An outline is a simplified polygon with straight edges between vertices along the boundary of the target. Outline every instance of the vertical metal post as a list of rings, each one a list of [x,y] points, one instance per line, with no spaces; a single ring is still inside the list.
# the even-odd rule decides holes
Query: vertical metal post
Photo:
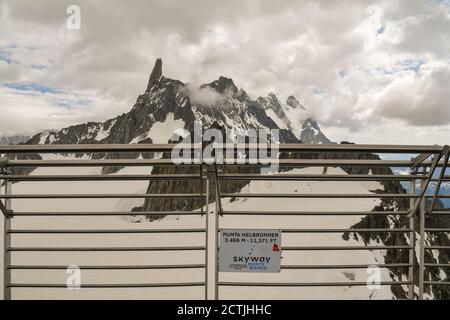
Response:
[[[11,300],[11,287],[8,286],[11,284],[11,269],[9,268],[11,264],[11,251],[6,250],[11,246],[11,235],[9,232],[11,228],[11,217],[5,215],[4,218],[4,266],[3,264],[4,272],[4,276],[3,280],[4,284],[4,300]],[[12,193],[12,183],[8,180],[4,180],[5,190],[5,194],[8,195]],[[11,204],[11,199],[5,199],[5,206],[7,210],[11,210],[12,205]]]
[[[420,212],[420,230],[419,228],[420,236],[420,243],[419,272],[419,300],[423,300],[424,288],[424,277],[425,265],[424,267],[425,261],[425,199],[424,197],[421,201],[419,208]],[[426,187],[425,183],[422,179],[421,188],[425,188]]]
[[[414,299],[414,290],[415,286],[414,281],[414,276],[415,250],[415,232],[414,228],[415,212],[409,218],[409,228],[412,230],[409,234],[409,239],[410,245],[413,249],[409,251],[409,263],[410,265],[409,270],[408,279],[411,283],[408,289],[408,299]],[[410,195],[413,196],[416,194],[416,179],[412,179],[410,182]],[[410,200],[410,210],[414,205],[415,198],[411,197]]]
[[[202,217],[203,215],[204,209],[202,204],[204,199],[203,188],[203,165],[201,164],[199,168],[200,174],[200,196],[201,206],[200,208],[201,212]]]
[[[220,211],[219,206],[220,206],[219,202],[220,194],[219,194],[217,186],[216,185],[215,191],[216,189],[215,214],[215,222],[214,235],[215,251],[214,249],[215,255],[214,259],[215,267],[215,275],[214,279],[215,295],[215,300],[219,300],[219,289],[218,285],[219,281],[219,241],[218,242],[219,234],[219,220],[220,218],[219,213]],[[215,183],[218,184],[219,182],[217,178],[217,171],[216,174],[216,178]],[[215,170],[217,170],[217,167],[215,167]]]
[[[209,197],[209,179],[207,178],[205,182],[206,182],[206,198],[205,211],[206,209],[205,216],[205,248],[205,300],[208,300],[208,293],[209,285],[208,287],[209,267],[208,269],[209,263],[208,259],[209,255],[208,253],[209,249]]]
[[[210,299],[218,300],[218,287],[219,277],[218,254],[218,242],[219,220],[219,205],[217,200],[219,196],[217,188],[213,188],[215,196],[215,201],[213,223],[214,223],[213,227],[211,231],[212,235],[208,240],[211,240],[210,245],[212,253],[212,257],[208,261],[209,265],[208,270],[211,271],[211,275],[213,278],[212,285],[213,283],[213,294]],[[212,183],[217,183],[216,175],[213,171],[217,169],[214,165],[209,165],[207,171],[207,176],[208,182],[207,187],[208,189],[207,194],[209,194],[209,190]],[[209,206],[207,212],[209,214]],[[211,224],[211,219],[209,219],[209,220]]]

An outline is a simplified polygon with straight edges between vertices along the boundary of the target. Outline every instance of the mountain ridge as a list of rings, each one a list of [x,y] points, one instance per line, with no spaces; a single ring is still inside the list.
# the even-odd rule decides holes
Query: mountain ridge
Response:
[[[313,126],[317,131],[311,132],[310,127],[311,118],[299,119],[305,126],[295,128],[286,115],[283,107],[277,111],[267,113],[272,109],[265,104],[265,98],[251,99],[244,89],[239,89],[234,83],[232,79],[221,76],[216,80],[202,85],[194,90],[210,89],[215,91],[220,99],[209,105],[193,103],[193,93],[189,85],[177,80],[165,77],[162,71],[162,60],[158,58],[150,75],[147,87],[144,93],[139,96],[129,112],[117,116],[102,122],[90,122],[74,125],[58,130],[47,130],[35,135],[24,143],[29,144],[89,144],[106,143],[110,144],[119,143],[154,143],[167,143],[173,137],[169,136],[165,141],[154,142],[150,133],[144,140],[139,138],[150,132],[155,123],[164,123],[171,112],[174,116],[168,121],[180,121],[174,125],[179,129],[192,130],[194,121],[200,122],[205,129],[215,123],[236,131],[236,135],[243,134],[249,129],[281,129],[281,142],[289,143],[296,142],[302,142],[301,137],[305,139],[305,143],[331,143],[317,125]],[[283,105],[293,105],[304,111],[306,109],[292,95]],[[272,99],[278,100],[275,94],[271,93]],[[302,131],[309,132],[302,135]]]

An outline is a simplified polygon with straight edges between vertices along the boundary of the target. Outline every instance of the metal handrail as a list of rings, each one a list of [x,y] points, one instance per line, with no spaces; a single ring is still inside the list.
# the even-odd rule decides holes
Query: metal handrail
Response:
[[[359,194],[342,194],[310,193],[299,194],[293,193],[276,193],[278,194],[270,193],[224,193],[220,196],[227,198],[419,198],[421,195],[399,194],[387,194],[381,193]],[[436,197],[441,198],[450,198],[450,194],[441,194]],[[427,198],[431,198],[434,196],[424,196]]]
[[[349,265],[351,264],[341,265],[326,265],[322,264],[318,265],[281,265],[281,269],[292,270],[313,270],[317,269],[319,270],[342,269],[366,269],[372,267],[372,268],[376,267],[381,268],[408,268],[413,265],[409,263],[391,263],[389,264],[357,264]]]
[[[186,163],[176,164],[170,159],[118,159],[116,160],[12,160],[8,161],[8,167],[61,167],[98,167],[121,166],[138,166],[142,167],[159,166],[197,166],[199,163]],[[326,166],[330,167],[334,166],[369,167],[401,167],[406,168],[411,166],[412,162],[408,160],[339,160],[313,159],[309,160],[299,159],[278,159],[278,165],[281,167],[322,167]],[[227,166],[261,166],[264,164],[246,161],[227,164]],[[424,161],[421,165],[424,167],[429,167],[432,165],[431,161]],[[443,167],[442,161],[437,164],[437,167]]]
[[[222,215],[259,215],[263,216],[267,215],[282,216],[340,216],[355,216],[378,215],[382,216],[393,215],[407,215],[410,213],[407,211],[363,211],[359,212],[341,211],[342,212],[336,211],[281,211],[283,212],[277,211],[223,211]],[[433,212],[434,215],[437,212]]]
[[[100,199],[123,198],[185,198],[199,198],[203,196],[197,193],[187,194],[166,194],[162,193],[160,194],[22,194],[0,195],[0,199]]]
[[[361,269],[376,266],[380,268],[407,268],[409,272],[407,281],[382,281],[379,285],[408,285],[408,298],[414,299],[414,276],[416,252],[415,232],[417,228],[409,210],[372,211],[230,211],[222,208],[221,198],[308,198],[341,199],[359,198],[380,199],[404,199],[416,204],[422,218],[425,199],[450,198],[450,194],[421,195],[414,192],[406,193],[296,193],[249,193],[223,192],[219,182],[234,181],[378,181],[408,182],[415,187],[415,182],[420,181],[424,183],[450,181],[450,177],[442,170],[438,178],[425,174],[418,174],[417,168],[429,169],[446,168],[448,157],[441,158],[448,150],[447,146],[401,145],[304,144],[276,144],[278,151],[288,154],[299,153],[317,154],[332,153],[338,159],[278,159],[278,166],[287,168],[320,167],[411,168],[407,175],[373,174],[291,174],[283,173],[272,175],[233,171],[229,173],[219,172],[218,166],[238,168],[266,166],[266,161],[237,161],[233,163],[209,163],[212,159],[199,157],[190,163],[176,163],[169,159],[127,159],[125,154],[148,153],[171,153],[176,144],[101,144],[87,145],[0,145],[0,156],[12,155],[11,159],[1,158],[2,168],[77,167],[122,167],[185,166],[197,168],[199,173],[189,174],[116,174],[76,175],[72,174],[38,175],[9,174],[9,170],[1,170],[0,179],[7,181],[6,194],[0,194],[0,208],[5,215],[5,292],[10,299],[11,288],[65,288],[66,284],[16,283],[11,281],[11,270],[64,270],[66,265],[20,265],[11,263],[11,254],[15,252],[69,252],[172,251],[197,251],[205,253],[205,263],[146,265],[85,265],[78,268],[86,270],[146,270],[169,269],[205,269],[205,281],[194,282],[83,284],[81,288],[123,288],[205,286],[205,298],[208,298],[208,250],[217,254],[218,244],[208,249],[209,214],[205,214],[205,228],[157,229],[12,229],[10,222],[12,217],[31,217],[78,216],[82,217],[97,216],[174,216],[178,215],[203,216],[205,207],[189,211],[121,211],[89,212],[67,211],[60,212],[40,211],[16,211],[11,208],[12,199],[71,199],[160,198],[164,199],[181,198],[206,199],[206,213],[208,209],[210,191],[208,185],[210,179],[216,180],[212,202],[216,203],[214,225],[215,231],[219,231],[220,217],[231,216],[406,216],[410,222],[408,227],[372,228],[281,228],[281,232],[289,234],[360,233],[366,234],[381,233],[405,233],[411,241],[406,245],[339,245],[321,246],[283,245],[280,250],[294,255],[298,251],[368,251],[405,250],[410,253],[408,262],[395,263],[331,265],[299,264],[281,265],[281,270],[306,270]],[[175,181],[200,181],[200,193],[88,194],[14,194],[11,182],[74,181],[144,181],[148,180]],[[121,246],[89,247],[65,246],[58,247],[36,246],[12,246],[12,236],[50,234],[58,235],[111,234],[202,234],[205,239],[205,245],[146,246],[136,247]],[[419,298],[423,298],[424,286],[447,285],[447,281],[425,281],[425,268],[448,268],[449,264],[435,263],[425,263],[423,257],[426,250],[449,250],[450,246],[425,244],[425,234],[450,232],[448,227],[427,228],[422,220],[418,228],[421,234],[419,245]],[[220,281],[217,260],[213,258],[215,299],[219,297],[219,286],[248,286],[287,287],[365,286],[366,282],[351,281],[339,282],[299,282],[281,283]],[[353,159],[347,153],[413,154],[418,156],[410,160]],[[48,154],[69,154],[66,159],[44,160],[17,160],[14,154]],[[124,159],[75,159],[73,154],[109,153],[123,153]],[[259,148],[253,144],[215,144],[220,147],[236,150],[249,150]],[[450,211],[439,210],[430,212],[430,215],[450,215]],[[182,148],[202,148],[198,145],[176,145]],[[206,192],[202,183],[206,183]]]
[[[394,181],[394,180],[398,181],[421,180],[428,179],[424,176],[410,175],[385,175],[351,174],[347,175],[341,174],[333,175],[335,174],[282,174],[260,175],[240,173],[241,174],[219,174],[219,178],[222,180],[252,180],[275,181]],[[442,180],[445,181],[450,181],[450,176],[444,176]],[[439,179],[430,179],[435,182]]]
[[[81,181],[130,181],[165,180],[191,180],[200,178],[198,174],[171,174],[173,175],[159,174],[152,175],[150,174],[134,174],[132,175],[6,175],[0,175],[0,179],[7,179],[11,181]],[[203,181],[206,177],[203,176]]]
[[[147,234],[176,233],[202,233],[207,231],[203,228],[194,228],[190,229],[63,229],[15,229],[9,230],[6,232],[13,234],[133,234],[142,233]]]
[[[219,282],[218,286],[236,286],[243,287],[247,286],[254,287],[254,286],[259,287],[342,287],[363,286],[367,286],[367,282],[347,281],[340,281],[338,282],[309,282],[291,283],[283,282],[284,283],[269,282]],[[383,286],[392,285],[408,285],[412,283],[411,281],[382,281],[376,284]]]
[[[205,250],[205,246],[175,246],[173,247],[9,247],[5,249],[8,251],[35,252],[41,252],[45,251],[54,252],[60,252],[65,251],[65,252],[96,251],[201,251]]]
[[[138,216],[160,216],[162,215],[171,216],[200,215],[201,215],[201,211],[149,211],[127,212],[119,212],[121,211],[113,212],[23,212],[15,211],[10,214],[18,217],[37,216]]]
[[[192,269],[205,268],[206,264],[180,264],[178,265],[82,265],[77,267],[82,270],[146,270],[169,269]],[[17,270],[67,270],[67,266],[63,265],[11,265],[7,268]]]
[[[142,288],[155,288],[168,287],[205,286],[205,282],[179,282],[175,283],[123,283],[117,284],[80,284],[79,288]],[[67,284],[33,283],[12,283],[7,286],[13,288],[67,288]]]
[[[344,251],[367,250],[401,250],[399,249],[413,250],[414,248],[410,246],[404,245],[396,245],[384,246],[379,245],[375,246],[283,246],[281,250],[290,251]]]
[[[0,145],[0,154],[13,153],[76,153],[99,152],[103,153],[108,152],[171,152],[176,145],[172,144],[72,144],[68,145],[58,144],[50,145]],[[405,153],[409,154],[414,153],[422,153],[437,154],[441,152],[443,147],[436,145],[391,145],[369,144],[297,144],[277,144],[277,149],[281,152],[354,152],[359,153],[363,152],[370,153]],[[233,149],[259,149],[259,144],[216,144],[219,147]],[[177,146],[181,148],[201,148],[201,144],[196,145],[182,144],[178,144]]]

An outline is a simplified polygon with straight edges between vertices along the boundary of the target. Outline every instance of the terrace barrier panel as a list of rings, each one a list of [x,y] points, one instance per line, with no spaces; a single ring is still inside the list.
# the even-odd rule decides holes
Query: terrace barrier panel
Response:
[[[450,285],[449,280],[434,280],[428,275],[437,270],[447,270],[450,266],[447,262],[430,262],[427,257],[434,253],[450,250],[450,246],[430,244],[429,235],[449,235],[450,226],[427,226],[430,217],[450,215],[450,211],[443,209],[434,210],[436,200],[450,198],[450,194],[439,193],[442,184],[450,181],[450,177],[445,171],[449,162],[449,146],[368,145],[346,144],[315,145],[299,144],[279,144],[278,149],[281,155],[277,163],[280,169],[276,174],[261,173],[254,169],[265,165],[257,161],[223,162],[201,160],[194,163],[176,164],[169,158],[174,144],[160,145],[16,145],[0,146],[0,181],[2,186],[0,196],[0,208],[4,216],[3,281],[4,299],[14,298],[14,289],[64,289],[68,283],[54,282],[25,282],[13,273],[20,271],[67,270],[68,265],[49,263],[44,259],[32,264],[16,263],[15,254],[59,252],[80,254],[94,252],[98,254],[125,252],[166,252],[175,256],[188,252],[199,253],[200,261],[186,263],[145,264],[130,261],[120,264],[79,265],[80,270],[111,271],[130,272],[134,270],[153,272],[157,270],[176,270],[180,275],[187,270],[201,270],[202,280],[184,278],[180,281],[128,282],[82,282],[79,287],[87,289],[168,288],[175,290],[190,287],[202,287],[202,295],[191,298],[206,299],[220,299],[223,288],[240,287],[276,287],[280,290],[290,287],[347,287],[366,286],[367,282],[357,281],[300,282],[224,281],[218,263],[219,243],[218,239],[223,219],[233,216],[233,227],[239,228],[241,217],[297,217],[301,220],[311,216],[339,219],[345,216],[396,217],[408,222],[402,227],[362,228],[301,228],[297,226],[282,228],[282,234],[300,235],[305,234],[402,234],[407,239],[406,243],[390,245],[377,244],[338,246],[303,243],[281,246],[282,253],[317,252],[355,251],[406,252],[407,260],[393,263],[380,263],[376,267],[389,270],[393,268],[406,270],[407,278],[379,282],[380,286],[400,286],[407,289],[407,299],[424,299],[433,287],[446,287]],[[153,181],[199,183],[199,192],[159,193],[110,193],[106,192],[90,193],[14,193],[16,182],[38,184],[48,182],[72,183],[83,181]],[[384,199],[409,203],[407,208],[393,208],[382,211],[338,211],[284,210],[276,208],[269,210],[228,210],[222,203],[228,199],[248,199],[252,198],[295,199],[300,202],[304,199],[322,199],[333,202],[337,199]],[[43,201],[75,199],[85,201],[89,199],[136,199],[197,200],[202,205],[188,210],[126,211],[78,211],[75,206],[63,211],[40,210],[24,211],[15,209],[15,201]],[[365,193],[309,193],[305,192],[287,193],[255,193],[242,190],[230,192],[227,184],[247,184],[253,181],[276,181],[280,183],[295,182],[332,181],[344,184],[353,181],[397,182],[405,188],[396,193],[377,192]],[[137,234],[160,235],[192,235],[201,240],[195,245],[187,245],[183,242],[168,246],[105,246],[92,243],[88,246],[35,245],[44,234],[59,237],[73,236],[110,235],[114,237]],[[195,216],[202,220],[200,227],[153,228],[91,228],[88,219],[94,217],[133,216],[137,215],[149,217],[174,216]],[[105,174],[46,174],[24,169],[53,168],[65,169],[74,167],[120,168],[141,167],[189,168],[188,173],[179,173],[175,170],[162,174],[149,173]],[[66,228],[19,228],[14,226],[18,219],[65,217],[85,217],[86,223],[83,228],[73,228],[69,222]],[[282,261],[281,272],[288,270],[331,270],[366,269],[374,266],[363,263],[343,264],[287,264]],[[289,173],[289,168],[323,167],[322,173]],[[31,240],[29,245],[16,245],[16,238],[25,235]],[[348,174],[327,173],[327,168],[342,167]],[[161,156],[151,158],[135,157],[136,153],[157,153]],[[373,174],[374,168],[390,168],[393,173]],[[257,150],[257,146],[247,145],[243,146],[233,145],[232,149]],[[102,157],[76,157],[75,154],[102,154]],[[105,156],[109,154],[123,154],[119,159]],[[60,155],[52,158],[41,156],[48,154]]]

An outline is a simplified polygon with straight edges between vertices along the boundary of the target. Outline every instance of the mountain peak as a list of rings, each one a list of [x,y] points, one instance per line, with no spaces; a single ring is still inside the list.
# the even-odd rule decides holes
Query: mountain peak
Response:
[[[273,101],[277,101],[278,103],[278,98],[276,94],[274,92],[270,92],[267,97],[268,98],[269,98]]]
[[[268,97],[258,97],[257,100],[263,107],[265,109],[270,109],[268,108],[277,109],[275,110],[281,109],[281,105],[279,100],[276,94],[272,92],[271,92],[266,96]]]
[[[218,93],[223,94],[227,92],[232,92],[230,93],[235,94],[238,90],[238,89],[231,78],[220,76],[219,79],[212,82],[207,85],[208,86],[216,90]]]
[[[300,103],[293,95],[290,95],[287,99],[286,104],[291,107],[294,108],[300,107],[298,108],[305,110],[306,110]]]
[[[157,58],[154,66],[150,76],[146,91],[149,91],[153,86],[162,76],[162,62],[161,58]]]
[[[317,122],[317,121],[310,117],[304,121],[302,126],[301,137],[301,141],[304,143],[316,144],[327,143],[327,144],[332,142],[324,135],[319,126]]]

